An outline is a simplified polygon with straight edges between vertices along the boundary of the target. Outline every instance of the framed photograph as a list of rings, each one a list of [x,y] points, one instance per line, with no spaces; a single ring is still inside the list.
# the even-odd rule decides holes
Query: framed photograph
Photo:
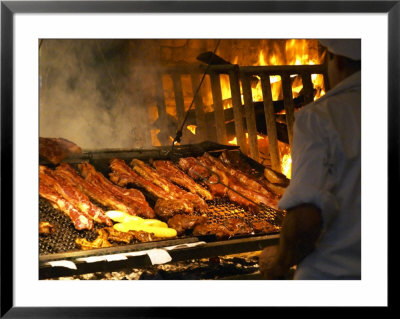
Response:
[[[398,181],[399,142],[399,40],[400,2],[394,1],[1,1],[1,317],[119,317],[188,317],[195,311],[205,315],[210,310],[221,316],[228,307],[244,315],[250,307],[279,307],[293,309],[301,307],[389,307],[389,210]],[[93,263],[89,260],[99,258],[99,254],[79,254],[85,265],[62,263],[69,250],[46,242],[36,229],[43,225],[43,232],[54,231],[41,223],[38,208],[46,204],[39,199],[39,166],[44,162],[53,168],[60,163],[53,153],[48,158],[39,157],[42,137],[49,137],[47,143],[56,141],[68,149],[69,163],[85,177],[85,169],[77,165],[81,161],[98,164],[98,171],[116,154],[127,159],[134,153],[146,160],[174,151],[186,154],[200,148],[215,151],[223,147],[242,150],[254,168],[270,166],[280,173],[280,178],[290,179],[290,166],[284,166],[285,153],[290,158],[290,148],[292,141],[290,104],[293,111],[323,96],[329,88],[325,68],[319,68],[326,54],[317,39],[356,39],[361,41],[362,156],[361,161],[362,280],[233,280],[229,276],[222,280],[194,280],[190,278],[130,277],[116,275],[128,259],[130,268],[156,264],[160,254],[153,256],[147,250],[161,248],[156,244],[140,243],[143,249],[119,251],[119,255],[130,251],[130,258]],[[232,254],[246,251],[242,245],[262,247],[278,243],[274,233],[270,237],[220,244],[212,243],[213,250]],[[268,139],[265,124],[257,122],[257,118],[268,113],[266,100],[268,95],[278,123],[280,114],[284,116],[284,129]],[[208,244],[179,239],[171,239],[168,247],[183,245],[191,257],[204,256]],[[305,43],[309,50],[302,55],[307,61],[299,62],[287,53],[290,42],[297,47]],[[174,260],[186,260],[179,248],[161,251]],[[269,69],[273,64],[274,72],[282,72],[275,92]],[[74,224],[73,234],[83,234],[79,227],[92,227],[69,217]],[[80,245],[92,245],[97,237],[80,236]],[[82,274],[91,273],[99,274],[83,280],[74,274],[76,269]],[[243,107],[242,125],[238,125],[237,104]],[[60,260],[42,259],[49,253],[58,253]],[[271,91],[265,91],[265,78],[271,85]],[[294,93],[297,79],[302,83],[298,92]],[[112,247],[100,246],[104,250],[114,254]],[[255,99],[258,82],[261,99]],[[230,94],[226,99],[224,85],[230,88]],[[286,48],[286,56],[278,56],[282,48]],[[265,143],[269,154],[260,152]],[[248,78],[234,78],[247,73]],[[67,230],[58,235],[68,237]],[[184,145],[197,145],[188,150]],[[78,245],[74,237],[70,245]],[[142,185],[144,190],[159,198]],[[156,78],[159,86],[152,86]],[[293,70],[285,69],[290,64]]]

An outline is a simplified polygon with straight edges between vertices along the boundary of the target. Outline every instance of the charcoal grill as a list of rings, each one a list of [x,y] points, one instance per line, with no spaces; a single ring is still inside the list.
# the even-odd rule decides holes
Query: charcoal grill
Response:
[[[158,240],[144,243],[136,242],[129,244],[112,243],[116,246],[108,248],[103,248],[81,251],[75,245],[75,239],[78,237],[93,241],[97,236],[96,230],[105,226],[96,225],[92,231],[85,230],[79,231],[75,229],[67,216],[53,208],[45,199],[39,199],[39,220],[49,222],[55,225],[56,230],[52,235],[39,235],[39,278],[43,279],[103,271],[115,271],[126,268],[136,268],[153,265],[153,262],[147,253],[156,249],[161,249],[168,252],[173,261],[179,261],[199,258],[212,257],[244,252],[260,250],[266,246],[276,244],[279,239],[279,232],[253,234],[237,236],[224,240],[219,240],[213,236],[201,236],[185,235],[169,240]],[[217,155],[226,150],[233,152],[239,152],[242,158],[253,168],[255,173],[263,174],[263,166],[241,153],[237,146],[230,146],[222,145],[211,142],[178,146],[174,147],[174,154],[171,154],[169,147],[160,147],[148,150],[104,150],[88,151],[64,161],[72,165],[87,161],[94,165],[97,170],[108,176],[110,159],[115,158],[123,159],[127,161],[136,158],[146,161],[150,159],[173,159],[190,156],[199,156],[206,152]],[[217,198],[208,202],[209,209],[207,213],[210,222],[216,222],[221,223],[226,218],[238,218],[249,224],[255,221],[265,220],[279,227],[281,224],[284,212],[268,208],[257,214],[252,213],[225,198]],[[150,204],[154,206],[154,199],[144,192]],[[53,165],[41,159],[40,164],[51,166]]]

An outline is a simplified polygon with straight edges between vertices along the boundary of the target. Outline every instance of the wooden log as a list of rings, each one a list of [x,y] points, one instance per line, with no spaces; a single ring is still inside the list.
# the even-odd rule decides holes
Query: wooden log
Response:
[[[247,128],[249,145],[249,154],[254,160],[258,161],[259,157],[256,122],[254,108],[254,103],[253,105],[251,86],[249,78],[246,74],[241,73],[240,76],[242,84],[243,94],[244,98],[245,112]]]
[[[239,75],[237,71],[230,71],[229,76],[231,93],[232,97],[232,105],[233,115],[235,127],[235,135],[237,139],[237,143],[244,154],[248,154],[248,149],[245,134],[243,122],[243,109],[241,99],[240,88]]]
[[[224,112],[222,102],[222,97],[220,79],[219,75],[215,73],[211,73],[210,76],[211,85],[213,101],[214,108],[215,122],[216,129],[217,135],[217,142],[221,144],[226,144],[227,140],[225,122]]]
[[[272,97],[270,82],[269,76],[261,75],[261,85],[263,97],[264,110],[265,116],[266,125],[268,133],[269,146],[269,150],[272,168],[276,171],[281,172],[280,158],[279,153],[277,128],[276,121],[273,104]]]

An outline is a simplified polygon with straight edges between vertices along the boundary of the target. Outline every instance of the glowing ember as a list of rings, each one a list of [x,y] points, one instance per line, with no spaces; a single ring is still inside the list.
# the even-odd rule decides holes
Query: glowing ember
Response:
[[[284,175],[289,179],[291,178],[291,168],[292,160],[290,154],[284,154],[281,160],[281,170]]]
[[[188,125],[187,128],[191,133],[195,135],[196,134],[196,130],[197,126],[195,125]]]

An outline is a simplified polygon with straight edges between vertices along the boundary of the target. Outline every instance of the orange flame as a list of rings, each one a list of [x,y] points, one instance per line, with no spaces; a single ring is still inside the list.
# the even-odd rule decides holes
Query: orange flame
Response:
[[[188,125],[187,128],[192,134],[196,135],[196,130],[197,126],[195,125]]]

